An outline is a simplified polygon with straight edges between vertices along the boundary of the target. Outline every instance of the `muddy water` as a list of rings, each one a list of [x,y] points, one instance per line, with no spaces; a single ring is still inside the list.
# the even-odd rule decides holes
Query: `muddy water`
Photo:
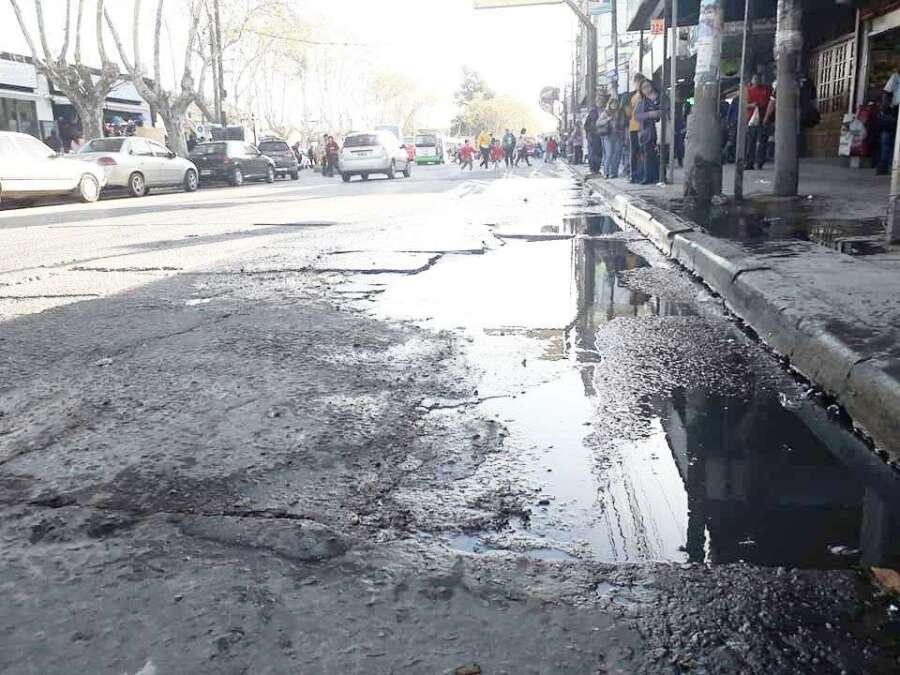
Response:
[[[756,564],[824,568],[900,562],[900,480],[886,466],[762,349],[742,333],[715,300],[632,233],[622,233],[612,219],[595,212],[569,212],[551,231],[572,236],[567,239],[508,239],[482,256],[447,256],[427,271],[386,284],[375,300],[377,314],[463,335],[467,357],[480,374],[478,412],[507,430],[503,453],[487,458],[473,478],[485,484],[506,482],[508,492],[522,500],[527,514],[495,530],[438,532],[452,548],[487,555],[509,550],[539,558],[591,557],[605,561],[663,560],[721,563],[741,560]]]

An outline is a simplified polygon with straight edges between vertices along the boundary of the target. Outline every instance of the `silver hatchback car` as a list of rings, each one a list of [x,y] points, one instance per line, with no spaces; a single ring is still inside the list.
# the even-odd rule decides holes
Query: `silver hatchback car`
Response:
[[[179,186],[189,192],[196,190],[199,184],[197,167],[190,161],[180,157],[158,142],[142,136],[100,138],[89,141],[75,154],[66,157],[96,163],[102,167],[107,176],[107,187],[126,188],[133,197],[145,196],[151,188]]]
[[[367,180],[371,174],[383,174],[393,180],[398,172],[402,172],[403,176],[408,178],[411,174],[412,165],[406,148],[393,133],[385,131],[353,132],[346,136],[339,158],[339,170],[344,182],[349,182],[354,175],[359,175],[363,180]]]

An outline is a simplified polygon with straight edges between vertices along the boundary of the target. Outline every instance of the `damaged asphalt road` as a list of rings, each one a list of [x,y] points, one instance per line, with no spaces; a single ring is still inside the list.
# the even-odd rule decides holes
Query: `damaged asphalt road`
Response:
[[[2,256],[0,304],[0,673],[443,673],[477,665],[482,673],[875,673],[895,671],[898,656],[896,611],[860,569],[895,563],[896,479],[804,384],[796,381],[725,313],[720,303],[633,233],[621,232],[561,169],[461,178],[453,168],[435,167],[406,182],[333,183],[320,179],[203,193],[189,211],[177,208],[190,195],[164,195],[157,215],[150,201],[101,203],[93,220],[82,207],[4,214],[0,238],[29,252]]]

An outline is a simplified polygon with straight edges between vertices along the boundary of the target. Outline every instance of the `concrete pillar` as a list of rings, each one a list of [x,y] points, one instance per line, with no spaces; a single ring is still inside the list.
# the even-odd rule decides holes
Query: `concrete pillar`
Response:
[[[685,154],[685,182],[684,186],[685,204],[688,213],[708,210],[713,196],[722,193],[721,141],[719,111],[719,81],[723,23],[723,0],[701,0],[697,38],[697,50],[695,74],[695,105],[688,119]]]
[[[778,0],[775,45],[775,54],[777,66],[776,114],[775,125],[775,163],[774,194],[781,196],[796,196],[798,191],[799,167],[798,152],[799,113],[799,74],[803,40],[801,29],[802,11],[801,0]]]

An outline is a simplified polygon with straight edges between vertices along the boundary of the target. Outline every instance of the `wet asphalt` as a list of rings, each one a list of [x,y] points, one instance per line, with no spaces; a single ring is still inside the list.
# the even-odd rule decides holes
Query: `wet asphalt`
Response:
[[[635,232],[623,230],[562,166],[460,175],[455,167],[420,168],[410,180],[343,184],[308,175],[295,182],[10,211],[0,214],[0,464],[0,591],[0,670],[11,673],[232,672],[448,672],[477,662],[485,673],[704,672],[714,673],[891,672],[897,667],[897,608],[868,582],[867,567],[900,565],[898,476],[852,431],[852,422],[811,384],[799,380],[709,293]]]

